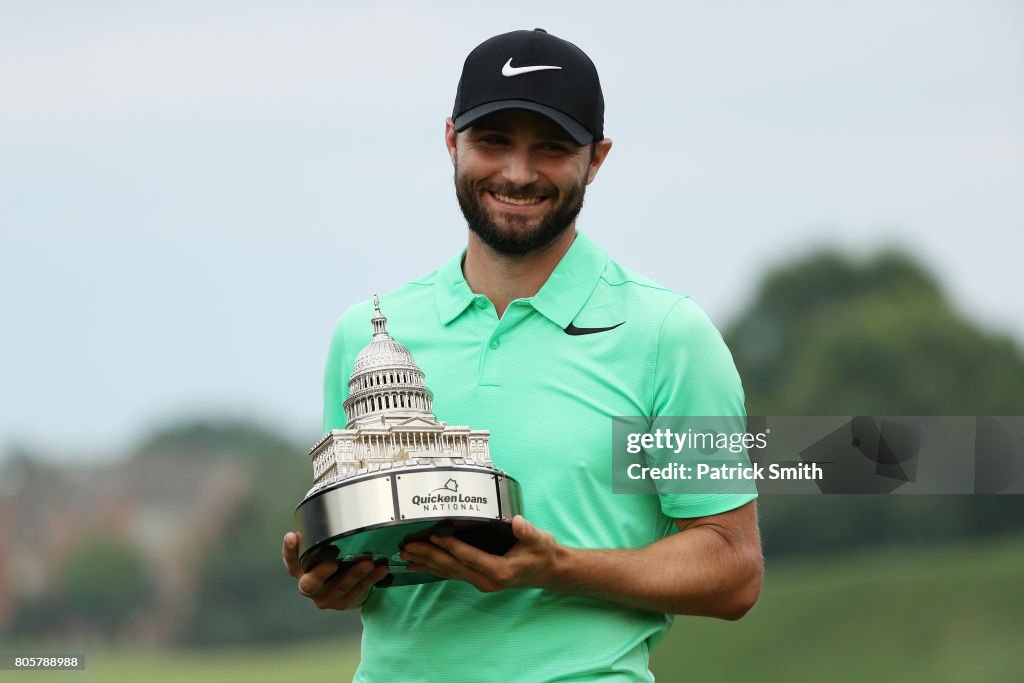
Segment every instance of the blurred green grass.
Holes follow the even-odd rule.
[[[24,672],[0,671],[0,681],[31,681],[35,683],[63,681],[115,683],[167,683],[179,681],[194,683],[222,683],[226,681],[244,681],[248,683],[279,683],[285,681],[311,680],[350,681],[359,663],[359,645],[357,639],[330,643],[320,642],[309,645],[253,648],[228,648],[208,651],[194,650],[171,650],[151,651],[116,649],[35,647],[32,652],[85,652],[86,668],[80,671],[44,671]]]
[[[761,600],[743,620],[735,623],[680,617],[652,655],[652,668],[660,683],[712,679],[716,680],[829,681],[901,680],[906,681],[1018,681],[1024,666],[1024,536],[911,550],[895,548],[825,558],[805,556],[767,565]]]
[[[891,680],[916,681],[1015,681],[1024,667],[1024,639],[1021,622],[1024,605],[1024,535],[924,549],[887,549],[825,558],[806,556],[768,564],[761,600],[743,620],[733,623],[697,618],[678,618],[666,639],[655,649],[652,665],[660,683],[697,680],[836,681]],[[0,672],[0,680],[129,682],[244,680],[248,683],[294,680],[350,680],[358,663],[358,643],[350,640],[301,646],[203,651],[152,652],[67,648],[86,652],[87,670],[75,672]]]

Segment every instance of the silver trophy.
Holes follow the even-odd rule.
[[[523,509],[518,481],[493,465],[489,455],[489,431],[439,422],[432,412],[433,395],[409,350],[389,335],[378,296],[374,296],[373,337],[357,356],[349,381],[349,395],[342,404],[348,420],[344,430],[333,429],[310,450],[315,484],[295,510],[296,528],[301,532],[300,563],[306,571],[324,560],[338,561],[340,571],[365,558],[390,567],[390,573],[378,586],[419,584],[441,579],[431,574],[408,571],[399,554],[407,541],[426,540],[432,535],[454,536],[489,553],[504,554],[515,542],[510,520]]]

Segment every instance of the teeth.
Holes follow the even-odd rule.
[[[541,202],[542,198],[538,197],[526,198],[517,198],[497,193],[493,193],[495,197],[504,202],[516,205],[533,205]]]

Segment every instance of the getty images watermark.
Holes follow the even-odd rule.
[[[909,494],[964,493],[969,494],[1024,493],[1024,416],[918,417],[866,416],[808,417],[665,416],[652,419],[626,416],[613,419],[613,493],[706,494],[741,493],[892,493]]]
[[[685,451],[701,453],[697,458],[687,457],[653,466],[632,462],[627,465],[626,474],[629,479],[698,481],[761,480],[821,480],[825,473],[818,463],[802,463],[790,466],[772,462],[766,469],[757,462],[731,461],[710,461],[701,456],[718,452],[739,455],[753,449],[767,449],[768,432],[752,433],[723,433],[712,431],[695,431],[691,428],[679,433],[667,428],[657,428],[652,431],[627,433],[626,451],[631,455],[664,450],[676,456]]]

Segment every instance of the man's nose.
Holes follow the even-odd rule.
[[[506,180],[513,184],[521,186],[531,183],[537,180],[537,174],[534,160],[528,148],[518,148],[509,150],[506,157],[506,161],[503,175]]]

